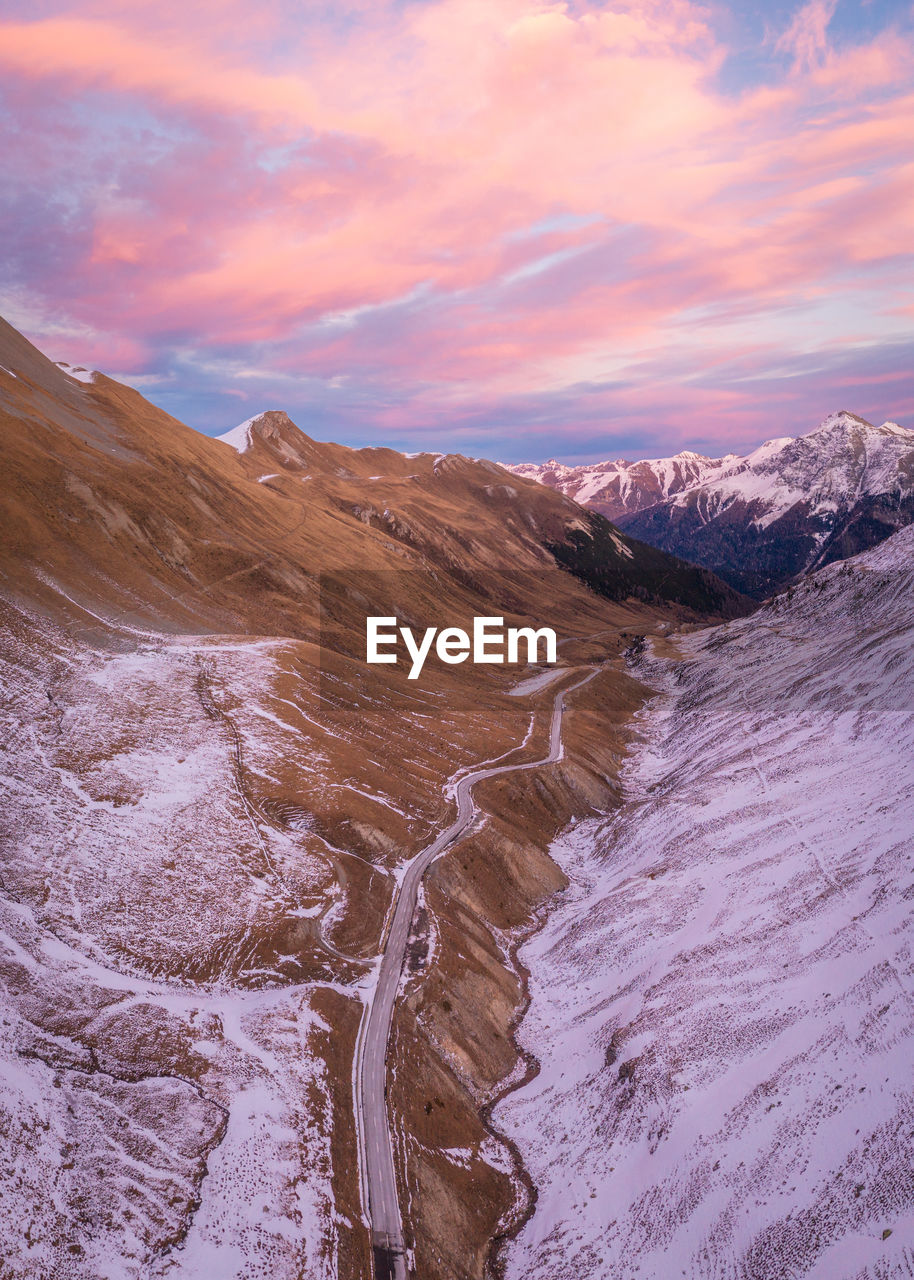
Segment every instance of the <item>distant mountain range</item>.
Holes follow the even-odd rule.
[[[507,470],[559,490],[609,519],[635,538],[710,569],[742,593],[763,599],[809,571],[871,547],[914,519],[914,432],[890,421],[878,427],[851,413],[839,411],[805,436],[770,439],[746,456],[732,454],[714,459],[687,450],[669,458],[630,462],[622,460],[572,467],[556,462],[510,465]]]

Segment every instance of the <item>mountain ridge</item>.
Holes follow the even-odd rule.
[[[865,549],[914,519],[914,432],[891,421],[878,426],[844,409],[825,418],[816,428],[798,437],[772,437],[747,454],[710,458],[687,450],[670,458],[612,462],[561,470],[554,464],[508,464],[506,469],[558,489],[609,518],[633,537],[711,569],[739,590],[760,599],[814,568]]]

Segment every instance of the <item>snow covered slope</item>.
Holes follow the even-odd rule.
[[[914,518],[914,433],[892,422],[877,427],[850,413],[831,414],[816,430],[797,438],[783,437],[769,440],[745,457],[732,455],[716,460],[685,452],[672,458],[633,463],[615,462],[587,468],[517,466],[510,469],[559,489],[610,518],[632,536],[711,569],[739,590],[762,599],[809,570],[868,548]]]
[[[3,605],[0,635],[0,1126],[0,1272],[4,1277],[73,1280],[231,1279],[278,1280],[303,1274],[333,1280],[341,1218],[331,1177],[332,1119],[313,1099],[327,1094],[325,986],[289,971],[292,929],[308,904],[322,905],[329,870],[304,836],[262,823],[242,792],[239,760],[268,769],[279,752],[317,755],[313,743],[277,717],[276,677],[288,644],[146,636],[130,651],[104,653],[74,641],[43,617],[35,627]],[[222,705],[228,691],[239,702],[234,743]]]
[[[727,1280],[872,1280],[914,1275],[914,782],[914,526],[859,557],[827,567],[750,617],[682,641],[683,661],[647,659],[643,677],[664,692],[642,713],[642,738],[625,770],[629,800],[614,818],[581,824],[552,849],[572,881],[544,928],[520,953],[531,974],[532,1003],[519,1038],[541,1061],[540,1075],[500,1105],[495,1120],[515,1139],[539,1192],[534,1214],[508,1253],[508,1277]]]
[[[251,447],[251,426],[264,415],[257,415],[246,420],[234,428],[216,437],[220,441],[228,444],[239,452],[244,452]]]

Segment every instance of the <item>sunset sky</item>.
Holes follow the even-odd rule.
[[[215,434],[266,408],[285,408],[310,435],[349,443],[457,450],[506,460],[651,456],[689,447],[714,453],[809,429],[833,409],[914,426],[914,22],[911,3],[820,0],[798,4],[534,3],[529,0],[261,0],[5,1],[0,9],[0,144],[3,160],[3,314],[53,357],[104,369],[197,428]]]

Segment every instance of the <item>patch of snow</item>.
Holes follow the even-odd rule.
[[[70,365],[66,362],[58,361],[57,366],[72,379],[84,384],[91,384],[95,379],[97,371],[89,370],[81,366],[74,366]]]
[[[4,1262],[18,1275],[90,1275],[106,1280],[177,1280],[218,1275],[229,1280],[290,1280],[304,1274],[328,1280],[336,1274],[337,1238],[330,1169],[328,1081],[312,1032],[328,1030],[309,1002],[315,985],[286,981],[266,957],[248,958],[252,943],[324,893],[326,860],[266,823],[259,832],[236,782],[237,750],[249,772],[296,749],[316,759],[312,737],[275,718],[273,688],[286,641],[154,636],[124,653],[97,652],[58,635],[42,620],[41,645],[6,631],[0,651],[0,799],[4,817],[4,869],[0,908],[0,1159],[9,1172],[0,1209]],[[226,690],[238,738],[210,715],[200,689],[208,673],[213,708]],[[296,887],[275,873],[294,868]]]
[[[329,1143],[313,1127],[303,1128],[274,1076],[252,1079],[233,1096],[225,1137],[209,1158],[203,1198],[185,1239],[158,1262],[149,1274],[157,1280],[211,1280],[215,1276],[229,1280],[274,1280],[278,1276],[306,1274],[318,1280],[335,1280],[336,1270],[332,1256],[328,1256],[328,1226],[332,1218],[332,1207],[308,1174],[329,1163]]]

